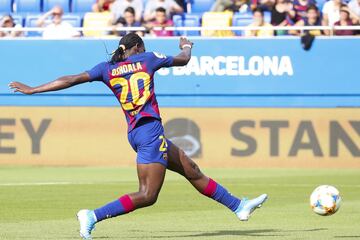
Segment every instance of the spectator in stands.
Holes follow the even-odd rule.
[[[217,12],[229,11],[236,12],[244,13],[248,11],[249,7],[248,0],[216,0],[212,6],[210,11]]]
[[[321,22],[320,15],[318,8],[317,9],[316,5],[310,5],[307,9],[306,13],[306,17],[296,22],[295,26],[321,26]],[[305,30],[304,33],[308,33],[313,36],[318,36],[322,35],[322,31],[320,30]],[[290,30],[289,33],[293,35],[300,35],[301,33],[301,31],[295,30]]]
[[[156,17],[156,9],[160,8],[160,7],[165,9],[167,14],[167,18],[171,18],[172,15],[177,14],[183,13],[183,8],[178,5],[174,0],[148,0],[148,1],[145,8],[144,15],[144,19],[146,22],[153,21]]]
[[[351,0],[348,4],[348,6],[350,10],[351,11],[359,17],[360,17],[360,0]]]
[[[186,2],[190,2],[190,0],[175,0],[176,3],[185,11],[186,11]]]
[[[63,9],[59,6],[56,6],[39,18],[36,24],[37,24],[38,27],[45,27],[45,30],[43,32],[43,37],[46,38],[64,38],[79,37],[80,35],[81,34],[77,31],[73,29],[75,28],[69,23],[62,20],[63,13]],[[50,24],[46,24],[46,20],[50,17],[51,17],[51,22]]]
[[[260,8],[256,8],[253,12],[253,23],[250,24],[249,27],[272,27],[272,25],[264,21],[264,11]],[[249,30],[245,31],[245,36],[251,36],[266,37],[273,36],[274,34],[273,30],[271,29],[265,29],[261,30]]]
[[[276,0],[275,6],[273,8],[271,12],[271,24],[274,26],[286,26],[293,25],[296,13],[293,9],[293,4],[287,0]],[[276,33],[276,35],[285,35],[288,31],[278,30],[274,33]]]
[[[20,24],[16,24],[14,21],[14,20],[11,15],[4,15],[0,20],[0,27],[4,28],[8,28],[12,30],[4,31],[0,31],[0,37],[19,37],[23,36],[23,32],[21,30],[22,26]]]
[[[232,5],[233,1],[231,0],[216,0],[211,7],[210,11],[215,12],[219,12],[226,11],[224,10],[228,8],[228,7]]]
[[[250,0],[251,2],[250,6],[252,11],[253,11],[258,8],[262,9],[264,11],[271,11],[271,10],[275,4],[275,0]]]
[[[142,36],[145,34],[141,31],[116,31],[116,27],[140,27],[142,26],[140,22],[135,20],[135,12],[134,8],[130,7],[127,7],[124,12],[124,16],[119,18],[115,24],[114,25],[114,29],[113,33],[114,35],[123,36],[131,32],[135,32],[136,33],[140,36]]]
[[[342,4],[342,0],[328,0],[324,5],[322,10],[323,16],[323,25],[326,26],[333,26],[335,22],[339,21],[340,19],[340,8]],[[327,34],[329,34],[328,31]]]
[[[229,6],[225,7],[225,11],[231,11],[235,13],[244,13],[248,12],[249,8],[248,1],[246,0],[233,0],[231,4]]]
[[[307,10],[310,5],[314,5],[316,4],[315,0],[294,0],[293,3],[293,7],[296,13],[296,15],[295,20],[297,21],[302,20],[302,19],[307,17]]]
[[[173,31],[166,30],[164,29],[159,30],[155,30],[152,28],[157,27],[161,27],[161,28],[173,26],[173,21],[167,18],[166,9],[161,7],[160,7],[155,10],[155,20],[147,24],[146,27],[150,28],[150,33],[155,36],[159,36],[164,37],[169,36],[173,36]]]
[[[143,0],[116,0],[111,6],[111,12],[113,16],[112,24],[113,22],[113,24],[121,17],[123,17],[124,12],[127,7],[131,7],[134,8],[136,14],[135,16],[135,20],[139,22],[141,22],[142,18],[143,8]]]
[[[108,11],[110,10],[110,6],[112,5],[115,0],[97,0],[96,3],[93,4],[92,8],[93,12],[103,12]]]
[[[351,13],[347,5],[344,4],[340,9],[340,20],[334,23],[334,26],[352,26],[359,23],[359,18],[353,13]],[[352,30],[335,30],[334,33],[336,35],[355,35],[356,31]],[[351,14],[355,15],[355,17],[351,18]]]

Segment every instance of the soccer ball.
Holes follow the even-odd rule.
[[[329,185],[322,185],[318,187],[317,187],[312,193],[310,197],[310,205],[313,211],[318,214],[324,216],[332,215],[333,214],[339,209],[341,202],[341,197],[338,190],[334,187]]]

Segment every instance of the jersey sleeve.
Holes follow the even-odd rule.
[[[163,67],[171,67],[173,63],[173,57],[171,56],[166,56],[162,54],[156,52],[152,52],[151,55],[152,55],[151,59],[155,70],[157,70]]]
[[[103,81],[103,74],[106,64],[106,62],[103,62],[95,66],[91,69],[87,71],[85,71],[89,74],[90,78],[90,82],[95,81]]]

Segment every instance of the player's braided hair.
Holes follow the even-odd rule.
[[[140,36],[138,34],[134,33],[129,33],[122,37],[121,39],[118,47],[113,54],[112,58],[111,58],[110,62],[114,64],[115,63],[120,62],[124,60],[124,56],[125,50],[129,49],[137,45],[142,46],[144,45],[144,43]]]

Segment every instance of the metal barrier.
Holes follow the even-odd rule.
[[[218,26],[205,27],[155,27],[151,29],[156,30],[179,31],[206,31],[211,30],[215,31],[219,30],[236,31],[266,30],[275,30],[273,31],[282,30],[295,30],[299,31],[314,30],[330,31],[339,30],[360,30],[360,24],[355,26],[264,26],[260,27],[250,26],[239,26],[217,27]],[[87,31],[102,31],[106,32],[111,31],[146,31],[150,28],[142,27],[96,27],[90,28],[78,27],[74,27],[73,29],[80,32]],[[0,28],[0,31],[11,31],[34,32],[42,32],[46,30],[46,28],[40,27],[23,27],[21,28]]]

